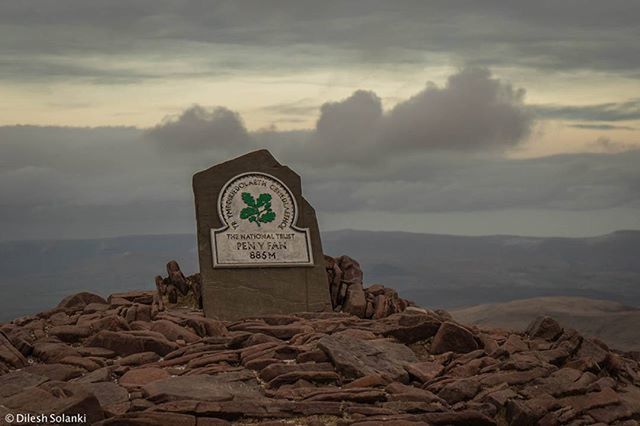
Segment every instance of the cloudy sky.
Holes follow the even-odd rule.
[[[0,240],[32,238],[82,238],[128,234],[194,232],[190,177],[195,171],[255,149],[267,148],[302,175],[305,193],[318,211],[322,229],[384,229],[461,234],[596,235],[619,229],[640,229],[640,4],[628,1],[523,1],[308,1],[58,0],[0,1]]]

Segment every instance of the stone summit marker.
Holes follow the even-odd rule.
[[[196,212],[200,270],[202,278],[203,308],[207,317],[229,320],[258,315],[331,310],[328,283],[315,211],[302,196],[300,177],[289,168],[278,163],[266,149],[250,153],[195,174],[193,178]]]

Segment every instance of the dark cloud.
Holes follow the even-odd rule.
[[[373,92],[359,90],[355,92],[348,98],[338,102],[325,103],[320,109],[320,116],[316,124],[315,134],[316,140],[312,146],[325,158],[332,159],[338,158],[369,161],[375,151],[379,153],[381,143],[379,139],[383,122],[383,111],[380,98]]]
[[[223,152],[236,152],[247,149],[250,144],[248,133],[239,114],[223,107],[208,109],[196,105],[187,109],[177,117],[171,117],[166,119],[161,123],[147,131],[147,136],[156,142],[159,147],[172,153],[189,153],[216,150]]]
[[[541,118],[558,119],[581,121],[608,121],[612,122],[619,121],[640,120],[640,99],[631,99],[624,102],[614,102],[589,105],[573,106],[575,105],[537,105],[532,107],[537,116]]]
[[[398,147],[408,147],[425,148],[432,147],[450,149],[479,149],[511,147],[523,141],[529,134],[533,121],[532,116],[524,104],[524,89],[514,89],[508,84],[492,78],[487,69],[467,69],[449,77],[446,87],[440,88],[429,84],[426,89],[408,100],[398,104],[390,111],[383,134],[388,143]]]
[[[380,162],[355,166],[351,160],[336,158],[334,165],[318,162],[312,155],[310,134],[263,132],[252,136],[271,149],[278,159],[301,174],[306,195],[320,213],[349,215],[353,227],[358,227],[360,215],[377,213],[416,214],[519,210],[523,222],[527,217],[526,211],[590,212],[601,220],[612,209],[640,210],[640,150],[616,154],[573,154],[524,160],[519,160],[473,152],[426,151],[409,153]],[[231,157],[216,151],[189,151],[178,157],[167,150],[160,151],[137,130],[110,129],[22,128],[0,127],[0,139],[4,141],[10,133],[12,144],[0,143],[0,235],[5,239],[98,236],[132,233],[156,233],[189,232],[193,229],[192,199],[190,181],[192,173]],[[288,148],[293,143],[305,144],[309,154],[303,158]],[[119,137],[122,143],[109,143]]]
[[[209,109],[194,105],[177,117],[169,118],[147,132],[147,137],[156,142],[161,149],[176,152],[209,151],[229,155],[260,147],[260,141],[289,157],[304,160],[310,158],[317,164],[338,165],[347,161],[357,165],[386,161],[390,158],[424,150],[498,151],[518,145],[526,139],[534,122],[533,117],[524,103],[524,89],[513,89],[510,84],[491,77],[487,69],[464,69],[450,77],[443,88],[430,84],[422,91],[385,112],[380,98],[372,91],[358,90],[346,99],[321,105],[315,128],[304,136],[310,143],[303,143],[279,136],[280,132],[266,131],[250,136],[238,114],[223,108]]]
[[[292,0],[283,1],[243,0],[208,2],[203,1],[143,0],[134,2],[115,0],[63,0],[52,2],[23,0],[0,2],[0,55],[6,58],[45,61],[57,56],[73,62],[95,55],[127,55],[162,62],[167,58],[210,59],[207,71],[236,70],[277,70],[285,68],[349,66],[355,64],[411,64],[423,66],[446,54],[445,62],[489,66],[519,66],[550,70],[594,70],[615,72],[637,77],[640,66],[640,50],[637,21],[640,14],[640,4],[623,0],[601,1],[597,0],[521,2],[452,0],[432,1],[406,0],[393,2],[373,0],[332,1]],[[98,69],[79,66],[67,68],[75,74],[79,72],[95,73]],[[10,67],[6,73],[17,79],[25,76]],[[252,52],[238,57],[234,51]],[[193,66],[192,73],[201,72]]]
[[[311,150],[316,161],[334,162],[341,159],[359,163],[387,161],[392,157],[429,150],[459,150],[476,151],[499,150],[515,146],[526,139],[534,122],[532,115],[524,104],[524,89],[513,89],[508,83],[493,78],[487,69],[464,69],[450,77],[442,88],[429,83],[426,88],[409,99],[401,101],[385,114],[379,97],[373,92],[357,91],[342,101],[323,104],[312,138],[316,141],[308,149],[299,154],[303,157]]]
[[[597,130],[637,130],[636,128],[628,126],[622,126],[606,124],[589,124],[582,123],[578,124],[568,125],[568,127],[576,128],[580,129]]]
[[[188,232],[193,227],[191,177],[194,172],[254,149],[269,148],[279,160],[301,173],[307,195],[321,213],[353,215],[355,222],[360,214],[383,213],[400,214],[498,211],[511,209],[598,212],[610,209],[640,209],[640,150],[620,151],[621,144],[602,138],[595,143],[602,154],[573,154],[524,160],[506,158],[502,152],[524,141],[534,121],[523,99],[524,91],[494,78],[486,70],[466,69],[450,77],[444,87],[429,85],[422,91],[385,112],[378,96],[372,91],[357,91],[343,100],[322,105],[315,129],[282,132],[272,128],[249,133],[238,114],[225,108],[191,107],[149,129],[123,128],[74,128],[22,126],[0,126],[0,234],[3,239],[25,236],[80,236],[88,232],[93,236],[136,232]]]
[[[509,209],[543,209],[573,211],[585,211],[628,206],[640,207],[640,178],[636,165],[640,158],[640,151],[630,151],[624,154],[576,154],[521,160],[477,156],[462,158],[458,155],[425,155],[406,160],[392,168],[373,171],[365,178],[350,182],[345,185],[337,178],[313,184],[307,189],[311,195],[324,201],[323,207],[348,212],[357,210],[396,212],[466,212]],[[330,194],[343,193],[348,195],[338,203],[332,203]],[[432,172],[422,173],[434,168]]]

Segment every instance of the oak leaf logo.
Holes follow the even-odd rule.
[[[267,223],[271,222],[276,218],[276,214],[271,210],[271,203],[272,195],[265,193],[261,193],[256,200],[248,191],[241,194],[242,199],[247,206],[240,211],[240,218],[254,223],[260,227],[262,223]]]

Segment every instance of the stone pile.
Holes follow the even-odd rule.
[[[162,311],[165,303],[185,305],[200,309],[202,309],[202,286],[201,277],[199,273],[186,277],[182,272],[177,262],[173,260],[166,264],[167,277],[156,276],[155,281],[158,297],[157,303]]]
[[[85,414],[90,425],[222,425],[235,424],[384,425],[581,425],[586,424],[637,425],[640,418],[640,366],[631,355],[612,350],[599,341],[586,338],[548,318],[541,318],[521,333],[462,326],[443,313],[408,306],[405,311],[374,320],[337,312],[275,315],[227,323],[204,318],[199,310],[171,307],[159,310],[156,292],[135,292],[111,295],[107,300],[87,292],[65,298],[55,309],[0,325],[0,418],[17,413]]]
[[[397,292],[393,289],[376,284],[364,289],[363,282],[363,273],[358,262],[345,255],[336,258],[325,256],[326,267],[329,283],[331,300],[334,311],[339,312],[345,312],[356,316],[360,318],[375,319],[383,318],[392,314],[404,311],[412,303],[399,297]]]

